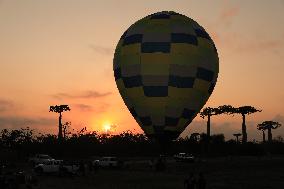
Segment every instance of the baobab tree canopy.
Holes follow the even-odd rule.
[[[260,130],[262,130],[263,132],[263,143],[265,140],[265,136],[264,132],[266,129],[268,132],[268,141],[271,142],[272,140],[272,129],[276,129],[281,126],[281,124],[277,122],[273,121],[266,121],[262,122],[263,123],[257,125],[257,129]]]
[[[253,113],[260,112],[262,111],[255,108],[256,107],[248,106],[242,106],[237,108],[231,109],[234,111],[231,113],[246,114],[251,114]]]
[[[61,113],[65,111],[70,111],[70,107],[67,105],[57,105],[53,106],[50,106],[50,110],[48,111],[52,112]]]
[[[221,111],[217,108],[205,107],[207,108],[204,108],[200,113],[200,115],[203,119],[207,116],[209,116],[221,114]]]
[[[178,13],[174,12],[163,11],[149,15],[136,22],[127,29],[121,37],[117,45],[114,56],[113,65],[115,79],[119,91],[127,107],[137,122],[149,137],[168,139],[175,139],[190,123],[207,101],[213,90],[216,83],[219,69],[219,61],[217,51],[213,41],[205,29],[192,19]]]
[[[263,123],[257,125],[257,129],[260,130],[275,129],[276,129],[281,126],[281,124],[277,122],[273,121],[266,121],[262,122]]]

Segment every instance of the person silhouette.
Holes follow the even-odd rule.
[[[80,162],[79,169],[79,170],[81,174],[81,176],[86,176],[85,168],[85,164],[82,162]]]
[[[152,170],[153,169],[154,161],[153,159],[150,159],[148,163],[149,163],[149,168]]]
[[[184,188],[187,189],[195,189],[196,183],[196,181],[193,173],[191,173],[188,178],[185,179],[184,184]]]
[[[206,181],[204,177],[204,175],[201,171],[199,174],[199,177],[197,181],[197,189],[206,189]]]

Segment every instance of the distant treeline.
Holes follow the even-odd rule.
[[[35,134],[34,131],[28,128],[16,130],[9,130],[5,129],[0,132],[0,157],[3,159],[12,158],[24,159],[36,153],[43,153],[51,155],[57,158],[85,158],[93,156],[118,156],[122,157],[137,156],[158,156],[159,154],[172,155],[179,152],[184,152],[191,153],[197,156],[217,156],[240,155],[255,155],[260,156],[270,154],[280,154],[284,155],[284,143],[283,138],[278,137],[271,142],[260,143],[254,142],[249,142],[242,144],[234,140],[225,141],[225,138],[223,134],[219,134],[210,136],[209,142],[206,134],[192,134],[191,137],[161,144],[157,141],[148,138],[143,134],[139,134],[126,131],[116,135],[103,134],[99,134],[96,132],[88,132],[85,127],[80,131],[76,133],[69,133],[61,142],[56,135],[46,134]]]

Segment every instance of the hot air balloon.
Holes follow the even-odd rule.
[[[213,90],[217,80],[219,68],[219,61],[217,51],[213,41],[207,32],[197,22],[190,18],[181,14],[171,11],[162,11],[146,16],[133,24],[123,33],[116,47],[113,62],[114,75],[117,87],[127,107],[132,115],[148,137],[160,140],[171,140],[176,139],[191,122],[207,101]]]

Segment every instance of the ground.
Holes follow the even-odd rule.
[[[39,176],[39,188],[44,189],[60,189],[64,188],[73,189],[89,189],[93,188],[106,189],[183,189],[184,180],[190,173],[194,173],[197,176],[200,171],[204,173],[209,189],[284,189],[284,157],[226,157],[222,158],[214,158],[198,160],[196,163],[186,163],[176,162],[172,159],[168,160],[166,171],[158,172],[149,166],[149,160],[130,161],[128,166],[122,170],[105,169],[94,172],[87,172],[86,176],[65,177],[61,177],[54,175],[47,175]]]

